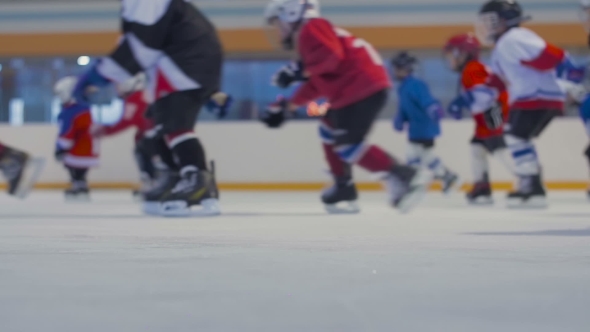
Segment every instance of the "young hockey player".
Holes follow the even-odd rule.
[[[194,132],[194,127],[200,110],[220,88],[223,52],[215,27],[192,3],[184,0],[122,0],[122,37],[118,45],[111,55],[102,59],[81,78],[76,90],[76,96],[83,96],[87,85],[104,86],[112,81],[122,83],[142,71],[147,73],[150,98],[153,103],[153,119],[160,136],[157,146],[161,158],[171,170],[178,170],[180,174],[165,185],[155,188],[144,195],[144,212],[168,216],[219,215],[218,192],[213,171],[208,168],[204,148]],[[200,210],[190,210],[194,206],[201,206]]]
[[[98,166],[99,158],[99,143],[97,139],[93,138],[90,131],[93,124],[91,112],[88,104],[77,102],[72,96],[72,92],[77,83],[76,77],[67,77],[58,81],[53,90],[60,100],[62,105],[62,109],[58,117],[59,127],[59,135],[57,141],[55,155],[56,159],[64,164],[70,175],[70,188],[65,191],[66,200],[89,200],[89,189],[87,181],[87,174],[89,169]]]
[[[266,9],[266,21],[286,50],[297,50],[300,61],[282,68],[275,76],[276,85],[286,86],[298,81],[303,83],[290,99],[282,99],[268,108],[261,118],[269,127],[280,127],[288,112],[306,105],[310,102],[321,97],[327,98],[331,106],[321,121],[320,134],[324,144],[324,152],[335,181],[334,186],[323,193],[322,200],[329,212],[347,212],[337,207],[338,203],[356,201],[357,193],[352,177],[351,166],[356,164],[373,173],[382,174],[390,195],[390,203],[403,212],[407,212],[421,200],[432,179],[429,172],[419,172],[397,161],[379,147],[366,143],[366,137],[376,117],[385,106],[391,84],[381,57],[370,44],[333,25],[321,16],[317,0],[273,0]],[[354,206],[347,211],[356,212]]]
[[[490,79],[492,86],[496,80],[503,80],[508,88],[510,113],[505,138],[514,160],[516,173],[519,179],[516,191],[508,194],[508,207],[533,207],[542,208],[547,206],[546,195],[541,175],[542,170],[535,147],[532,140],[540,135],[552,119],[563,112],[565,97],[557,82],[556,68],[563,60],[565,55],[564,51],[546,42],[532,31],[519,26],[529,18],[524,15],[521,7],[515,0],[492,0],[483,5],[479,14],[478,37],[483,44],[494,45],[492,56],[492,69],[496,76]]]
[[[37,181],[41,174],[46,161],[42,158],[33,158],[27,153],[7,146],[0,142],[0,170],[7,181],[7,191],[9,195],[22,199],[27,197]]]
[[[471,142],[471,159],[474,181],[473,189],[467,194],[467,201],[472,204],[493,204],[492,191],[489,179],[489,167],[487,157],[489,153],[507,167],[510,172],[514,174],[503,133],[503,126],[508,116],[508,94],[503,84],[497,82],[496,86],[491,86],[489,82],[492,72],[484,63],[479,60],[481,49],[480,43],[472,33],[456,35],[449,39],[443,49],[444,54],[450,68],[460,74],[460,92],[458,97],[449,104],[448,112],[456,119],[461,119],[464,109],[469,110],[473,117],[475,124],[475,132]]]
[[[147,78],[144,73],[140,73],[127,82],[118,86],[117,89],[119,96],[124,99],[124,107],[122,116],[119,122],[113,125],[98,125],[93,128],[92,133],[94,137],[101,138],[116,135],[132,127],[136,127],[134,155],[136,163],[140,172],[141,186],[140,190],[133,191],[135,196],[139,195],[148,191],[152,188],[157,176],[161,173],[166,171],[161,167],[157,167],[154,158],[157,154],[154,148],[154,144],[151,137],[147,134],[153,127],[153,122],[145,117],[149,106],[146,100],[145,94],[146,82]]]
[[[434,152],[435,139],[441,134],[439,122],[443,115],[443,111],[440,102],[433,97],[426,83],[413,75],[414,69],[417,59],[404,51],[395,56],[392,60],[395,80],[399,82],[397,91],[399,103],[398,113],[394,119],[394,129],[400,132],[404,131],[406,124],[408,125],[409,144],[408,149],[408,164],[413,167],[426,168],[433,172],[437,180],[441,181],[443,193],[449,193],[452,188],[458,184],[458,175],[448,169]]]

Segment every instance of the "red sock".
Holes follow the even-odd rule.
[[[330,170],[335,177],[340,177],[347,176],[347,168],[345,162],[341,160],[339,156],[337,155],[333,149],[334,147],[333,145],[324,143],[323,146],[324,151],[326,160],[328,162]]]
[[[363,156],[358,160],[357,164],[367,170],[371,172],[377,172],[390,171],[394,165],[394,161],[393,158],[380,148],[372,144],[367,150]]]

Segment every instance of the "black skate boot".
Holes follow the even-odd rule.
[[[13,196],[23,199],[29,194],[36,182],[40,176],[45,164],[44,158],[32,158],[27,153],[19,151],[6,147],[3,155],[0,159],[0,169],[2,172],[8,183],[8,193]]]
[[[86,182],[84,181],[74,181],[71,187],[64,192],[66,201],[73,202],[86,202],[90,201],[90,191]]]
[[[459,177],[457,174],[447,170],[444,176],[443,176],[439,179],[442,183],[442,191],[444,195],[449,194],[452,190],[454,188],[458,185],[459,185]]]
[[[407,166],[398,164],[394,166],[390,173],[385,179],[384,183],[390,196],[390,204],[402,213],[409,213],[415,206],[419,204],[424,197],[434,179],[433,173],[425,169],[417,169]]]
[[[466,197],[469,204],[474,205],[491,205],[495,202],[493,200],[491,187],[490,183],[486,181],[475,183],[471,191],[467,193]]]
[[[322,194],[321,198],[327,212],[331,214],[355,214],[360,212],[360,209],[357,203],[358,193],[355,185],[351,177],[345,176],[347,177],[336,177],[334,185],[326,189]]]
[[[152,215],[160,215],[160,202],[169,196],[171,191],[180,179],[178,172],[170,170],[166,170],[159,173],[151,188],[148,190],[142,193],[143,200],[142,209],[144,213]]]
[[[507,201],[509,208],[545,208],[548,206],[546,198],[546,193],[540,175],[533,176],[521,176],[519,180],[518,190],[508,194]]]
[[[186,172],[172,189],[169,195],[162,200],[160,204],[160,215],[172,217],[205,216],[214,216],[220,214],[218,189],[213,172],[203,170]],[[200,206],[201,208],[197,210],[191,210],[195,206]]]

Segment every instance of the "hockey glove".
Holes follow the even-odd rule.
[[[79,77],[78,82],[73,92],[73,96],[77,101],[86,102],[88,101],[88,97],[89,89],[93,87],[102,87],[107,86],[111,82],[106,78],[104,77],[98,72],[97,63],[90,68],[87,72],[83,74]]]
[[[273,76],[272,81],[272,85],[276,86],[283,89],[288,88],[295,83],[305,81],[308,79],[304,76],[304,68],[302,62],[298,61],[299,62],[293,62],[283,67]]]
[[[449,105],[447,109],[447,113],[451,115],[453,118],[458,120],[462,119],[463,115],[463,109],[467,108],[469,106],[464,96],[460,95],[461,96],[456,97]]]
[[[222,119],[226,117],[229,110],[233,103],[233,99],[232,96],[223,92],[218,92],[213,94],[210,99],[206,105],[206,109],[211,113],[215,115],[218,119]]]
[[[490,129],[494,130],[500,128],[503,124],[502,109],[501,105],[497,104],[496,104],[482,114],[487,127]]]
[[[286,119],[288,113],[288,109],[289,103],[287,99],[280,97],[278,101],[268,106],[265,111],[261,114],[260,119],[263,122],[270,128],[279,128],[283,124]]]
[[[63,162],[63,160],[66,154],[67,154],[67,150],[62,149],[58,147],[57,147],[54,153],[55,160],[59,162]]]

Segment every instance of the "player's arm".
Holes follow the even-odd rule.
[[[398,110],[398,111],[395,117],[394,116],[393,126],[396,131],[400,132],[404,130],[405,124],[409,120],[403,108],[400,103]]]
[[[123,0],[122,19],[123,33],[117,46],[108,57],[103,58],[97,66],[98,73],[108,80],[118,82],[125,82],[144,69],[154,66],[163,54],[162,50],[167,36],[168,27],[173,23],[174,15],[173,2],[166,0]]]
[[[315,87],[314,82],[310,80],[301,85],[296,91],[292,97],[290,101],[290,110],[294,111],[298,108],[304,106],[313,101],[321,97],[321,95],[317,88]]]
[[[430,90],[427,85],[423,82],[419,81],[415,81],[413,88],[411,91],[411,97],[413,101],[433,119],[438,120],[443,117],[443,112],[442,107],[439,101],[431,94]]]
[[[339,67],[340,63],[345,57],[344,49],[332,25],[324,20],[310,20],[303,29],[299,38],[299,50],[301,54],[303,63],[305,70],[305,75],[309,76],[320,75],[334,72]]]
[[[566,55],[565,51],[558,47],[547,42],[538,36],[531,33],[531,34],[520,37],[507,40],[503,43],[500,51],[506,57],[525,66],[541,71],[553,70],[559,66],[564,60]]]

